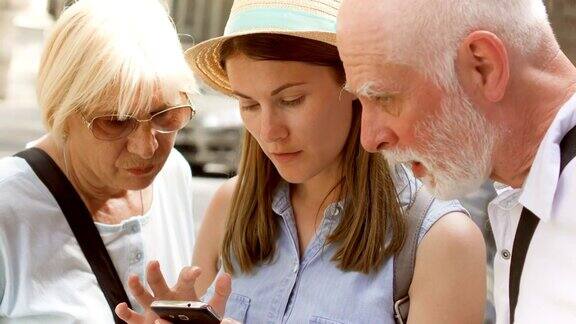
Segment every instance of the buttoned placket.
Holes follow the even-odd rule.
[[[293,212],[288,200],[289,194],[289,188],[287,184],[281,184],[275,196],[276,197],[273,203],[273,210],[282,220],[280,224],[281,229],[289,239],[291,243],[292,261],[292,266],[288,270],[281,281],[276,285],[277,291],[272,299],[271,308],[267,315],[266,323],[277,323],[281,321],[288,302],[289,296],[296,282],[298,273],[293,271],[299,264],[299,252],[297,242],[296,229],[293,217]]]
[[[127,256],[128,270],[128,274],[138,276],[141,282],[145,282],[145,255],[142,231],[142,224],[139,218],[134,218],[125,223],[122,230],[128,235],[128,251]],[[137,310],[141,310],[141,308],[137,303],[135,304],[131,296],[131,301],[133,305]]]
[[[301,262],[297,262],[292,272],[295,274],[294,283],[288,297],[288,299],[281,323],[285,323],[289,321],[298,293],[300,285],[300,278],[303,271],[315,260],[316,260],[321,251],[325,246],[326,237],[332,229],[332,225],[337,222],[343,209],[341,203],[333,203],[325,210],[323,219],[319,229],[307,247]],[[292,229],[296,234],[295,223]],[[294,242],[296,247],[298,252],[298,248],[297,242]]]
[[[276,193],[272,206],[274,212],[283,220],[280,224],[281,229],[285,234],[289,238],[293,261],[291,266],[277,286],[278,290],[272,300],[272,307],[267,316],[266,323],[284,323],[289,320],[290,316],[298,290],[299,279],[302,273],[310,263],[314,260],[321,250],[324,244],[326,235],[326,231],[330,231],[332,225],[341,214],[342,210],[342,202],[332,204],[325,209],[322,223],[319,229],[307,248],[301,262],[300,257],[297,230],[293,210],[289,201],[290,193],[288,183],[282,183]]]
[[[499,197],[489,205],[489,213],[493,227],[497,250],[494,261],[494,270],[498,277],[494,282],[494,297],[498,302],[499,312],[503,312],[503,309],[507,308],[509,283],[509,271],[511,260],[513,253],[513,246],[516,229],[522,206],[519,204],[518,199],[522,190],[508,188],[499,191]]]
[[[497,217],[501,217],[505,223],[504,229],[501,234],[499,241],[500,242],[499,251],[499,257],[508,262],[509,264],[511,258],[512,252],[512,248],[514,235],[509,235],[513,230],[515,233],[515,228],[512,223],[512,219],[515,209],[519,205],[518,198],[521,192],[516,192],[511,195],[498,203],[498,213]]]

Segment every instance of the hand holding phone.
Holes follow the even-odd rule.
[[[176,301],[191,300],[186,302],[185,306],[190,309],[184,309],[194,316],[200,312],[202,316],[198,320],[190,321],[190,316],[186,314],[178,314],[173,318],[166,314],[169,317],[163,319],[176,323],[220,323],[220,318],[216,316],[216,322],[211,315],[220,314],[224,314],[227,300],[231,292],[231,277],[225,273],[219,275],[216,279],[214,296],[209,300],[210,309],[193,301],[198,300],[194,288],[194,282],[200,273],[200,269],[195,267],[188,267],[183,269],[175,286],[171,288],[167,286],[166,282],[161,272],[158,262],[154,261],[149,263],[146,272],[147,278],[151,291],[145,288],[137,276],[131,276],[128,281],[128,285],[132,294],[140,305],[145,309],[144,313],[140,314],[132,310],[124,303],[117,305],[115,312],[119,318],[130,324],[139,324],[150,323],[159,318],[152,306],[153,301]],[[164,311],[167,306],[175,306],[164,303],[156,306],[162,307]],[[230,323],[225,320],[221,323]],[[207,313],[208,309],[213,314]],[[194,303],[195,307],[191,307]]]

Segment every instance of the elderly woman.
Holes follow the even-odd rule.
[[[166,271],[166,284],[186,284],[186,271],[178,283],[176,275],[191,262],[194,233],[190,168],[173,146],[176,133],[195,115],[187,95],[195,90],[194,80],[184,58],[177,34],[165,9],[155,0],[81,0],[65,11],[57,22],[46,43],[39,72],[38,97],[48,135],[35,143],[33,147],[17,156],[0,159],[0,323],[110,323],[116,320],[109,306],[123,301],[135,303],[126,296],[127,277],[132,273],[143,279],[148,260],[158,260]]]

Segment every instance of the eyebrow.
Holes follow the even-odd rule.
[[[345,84],[344,89],[349,92],[359,97],[371,98],[375,98],[389,96],[392,92],[380,90],[377,82],[373,81],[367,81],[356,89],[352,89],[348,83]]]
[[[355,95],[357,95],[356,90],[355,92],[347,81],[346,81],[343,86],[342,88],[343,90]]]
[[[299,82],[297,83],[288,83],[281,86],[274,90],[269,94],[272,96],[274,96],[283,91],[289,88],[306,84],[306,82]],[[247,95],[241,93],[236,91],[233,91],[232,94],[246,99],[253,99]]]

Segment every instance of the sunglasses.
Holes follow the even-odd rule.
[[[174,106],[155,113],[147,119],[138,119],[132,116],[123,116],[114,114],[98,116],[93,118],[89,121],[82,115],[82,119],[95,138],[106,141],[111,141],[121,139],[127,137],[137,129],[140,123],[151,122],[151,128],[160,133],[171,133],[176,132],[185,127],[189,121],[193,118],[196,112],[190,103],[182,105]]]

